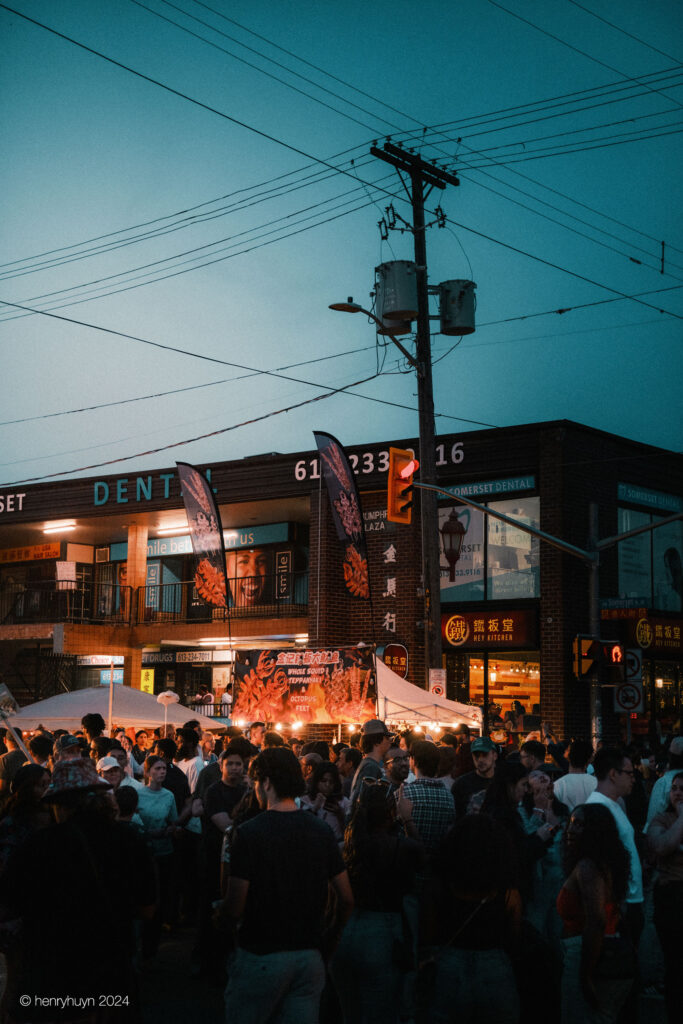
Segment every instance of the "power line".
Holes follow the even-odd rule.
[[[651,45],[641,38],[632,34],[610,21],[591,10],[575,0],[568,0],[572,5],[582,10],[594,18],[602,22],[620,33],[637,42],[641,45],[661,55],[670,60],[675,64],[679,64],[679,60],[666,52]]]

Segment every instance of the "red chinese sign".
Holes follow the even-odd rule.
[[[494,611],[481,612],[466,612],[442,616],[442,637],[450,646],[467,648],[478,647],[493,648],[535,645],[537,640],[536,612],[528,611],[507,611],[499,613]]]
[[[408,667],[408,652],[405,646],[401,644],[389,644],[384,648],[383,661],[395,674],[407,679]]]

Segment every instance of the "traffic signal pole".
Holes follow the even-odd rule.
[[[424,161],[417,155],[387,142],[382,149],[372,146],[370,154],[396,167],[406,188],[405,174],[410,180],[409,196],[412,208],[414,249],[416,270],[417,304],[416,371],[417,375],[419,422],[419,460],[421,467],[421,477],[425,484],[436,485],[435,423],[433,394],[425,217],[424,213],[425,187],[444,189],[447,184],[459,185],[458,178],[434,164]],[[421,496],[422,572],[423,576],[425,675],[426,689],[429,689],[429,669],[442,667],[440,580],[440,563],[437,496],[435,492],[425,490]]]

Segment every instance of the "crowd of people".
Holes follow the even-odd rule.
[[[661,993],[670,1023],[681,1018],[677,973],[683,951],[683,736],[669,737],[660,763],[645,750],[533,739],[503,749],[462,725],[433,739],[421,732],[393,733],[380,719],[368,720],[347,744],[285,737],[256,721],[247,732],[232,726],[219,739],[191,720],[178,730],[116,729],[108,737],[100,715],[86,715],[75,732],[39,730],[25,740],[7,731],[0,760],[0,955],[3,1021],[139,1021],[141,980],[167,935],[182,927],[195,930],[188,972],[225,987],[226,1024],[264,1024],[269,1021],[334,1024],[487,1021],[514,1024],[539,1013],[565,1024],[636,1022],[642,985],[638,954],[648,899],[654,901],[654,922],[662,954]],[[93,935],[77,926],[86,912]]]

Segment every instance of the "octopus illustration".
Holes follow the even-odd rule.
[[[362,557],[355,545],[351,544],[346,547],[346,554],[343,566],[343,570],[346,587],[352,595],[364,599],[369,599],[370,591],[367,559]]]
[[[199,562],[195,574],[195,586],[199,595],[208,603],[216,607],[226,607],[226,586],[224,573],[214,566],[208,559],[204,558]]]

